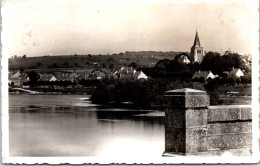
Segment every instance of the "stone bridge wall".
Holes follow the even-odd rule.
[[[252,119],[251,106],[247,105],[242,106],[240,105],[235,105],[209,106],[209,97],[205,91],[201,91],[185,88],[166,92],[165,99],[166,99],[165,108],[165,155],[170,154],[193,155],[221,155],[226,152],[239,156],[240,155],[251,155],[252,129]]]

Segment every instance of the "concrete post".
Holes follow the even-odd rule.
[[[210,103],[209,98],[205,91],[184,88],[184,89],[171,90],[166,92],[164,105],[165,111],[165,153],[176,154],[181,154],[185,155],[190,154],[195,154],[199,152],[203,152],[207,151],[207,121],[208,107]]]

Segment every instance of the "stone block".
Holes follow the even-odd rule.
[[[252,141],[252,134],[248,133],[239,133],[235,134],[231,134],[219,135],[214,135],[208,136],[208,150],[215,150],[232,149],[237,148],[246,147],[250,146]]]
[[[186,153],[195,153],[200,152],[207,151],[207,128],[188,128],[190,129],[186,129]]]
[[[171,128],[165,127],[165,151],[167,152],[184,153],[186,152],[186,133],[185,128]]]
[[[209,107],[208,116],[208,122],[226,121],[231,121],[246,120],[250,120],[252,119],[252,115],[251,108],[246,106],[244,107],[237,105],[233,105],[231,106],[213,106]]]
[[[227,121],[236,120],[240,119],[240,108],[229,108],[221,107],[217,108],[219,107],[214,107],[214,109],[209,108],[208,115],[208,120],[209,122],[214,121]]]
[[[165,109],[165,127],[180,128],[185,128],[185,109],[177,109],[171,110],[167,109],[166,111]]]
[[[249,107],[243,107],[245,108],[241,108],[241,120],[252,120],[252,108],[251,107],[247,108]]]
[[[168,101],[168,104],[165,104],[169,107],[176,108],[190,108],[205,107],[209,106],[210,102],[209,97],[206,93],[205,91],[197,90],[186,88],[182,89],[179,89],[175,90],[167,91],[165,97],[167,103]]]
[[[204,108],[199,108],[195,109],[188,109],[185,111],[186,127],[186,128],[195,127],[207,127],[207,114],[208,110]]]
[[[232,133],[251,133],[252,131],[252,123],[250,122],[236,122],[234,123],[218,123],[208,124],[208,134],[211,135],[218,135]]]
[[[205,107],[209,106],[210,102],[209,96],[207,95],[186,95],[185,100],[185,102],[184,107],[186,108],[190,108]]]
[[[249,147],[244,147],[236,149],[232,149],[218,150],[210,150],[203,154],[201,155],[208,156],[244,156],[242,157],[246,156],[250,156],[252,155],[252,151],[251,146]]]

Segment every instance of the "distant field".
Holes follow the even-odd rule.
[[[100,66],[102,67],[109,68],[109,65],[113,65],[115,68],[121,66],[127,65],[132,62],[136,62],[140,66],[152,66],[156,64],[160,59],[172,59],[181,52],[128,52],[126,53],[117,54],[111,55],[75,55],[51,56],[33,57],[9,59],[9,69],[30,69],[63,68],[92,68],[96,66]]]

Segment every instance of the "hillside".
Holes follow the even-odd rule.
[[[105,68],[110,68],[113,66],[114,68],[130,64],[131,62],[135,62],[140,66],[152,66],[156,64],[160,59],[172,59],[181,52],[166,52],[144,51],[138,52],[127,52],[118,54],[108,55],[71,55],[49,56],[36,57],[18,58],[9,58],[9,70],[25,69],[23,70],[32,69],[40,69],[45,70],[59,68],[92,68],[95,66],[99,66]]]

